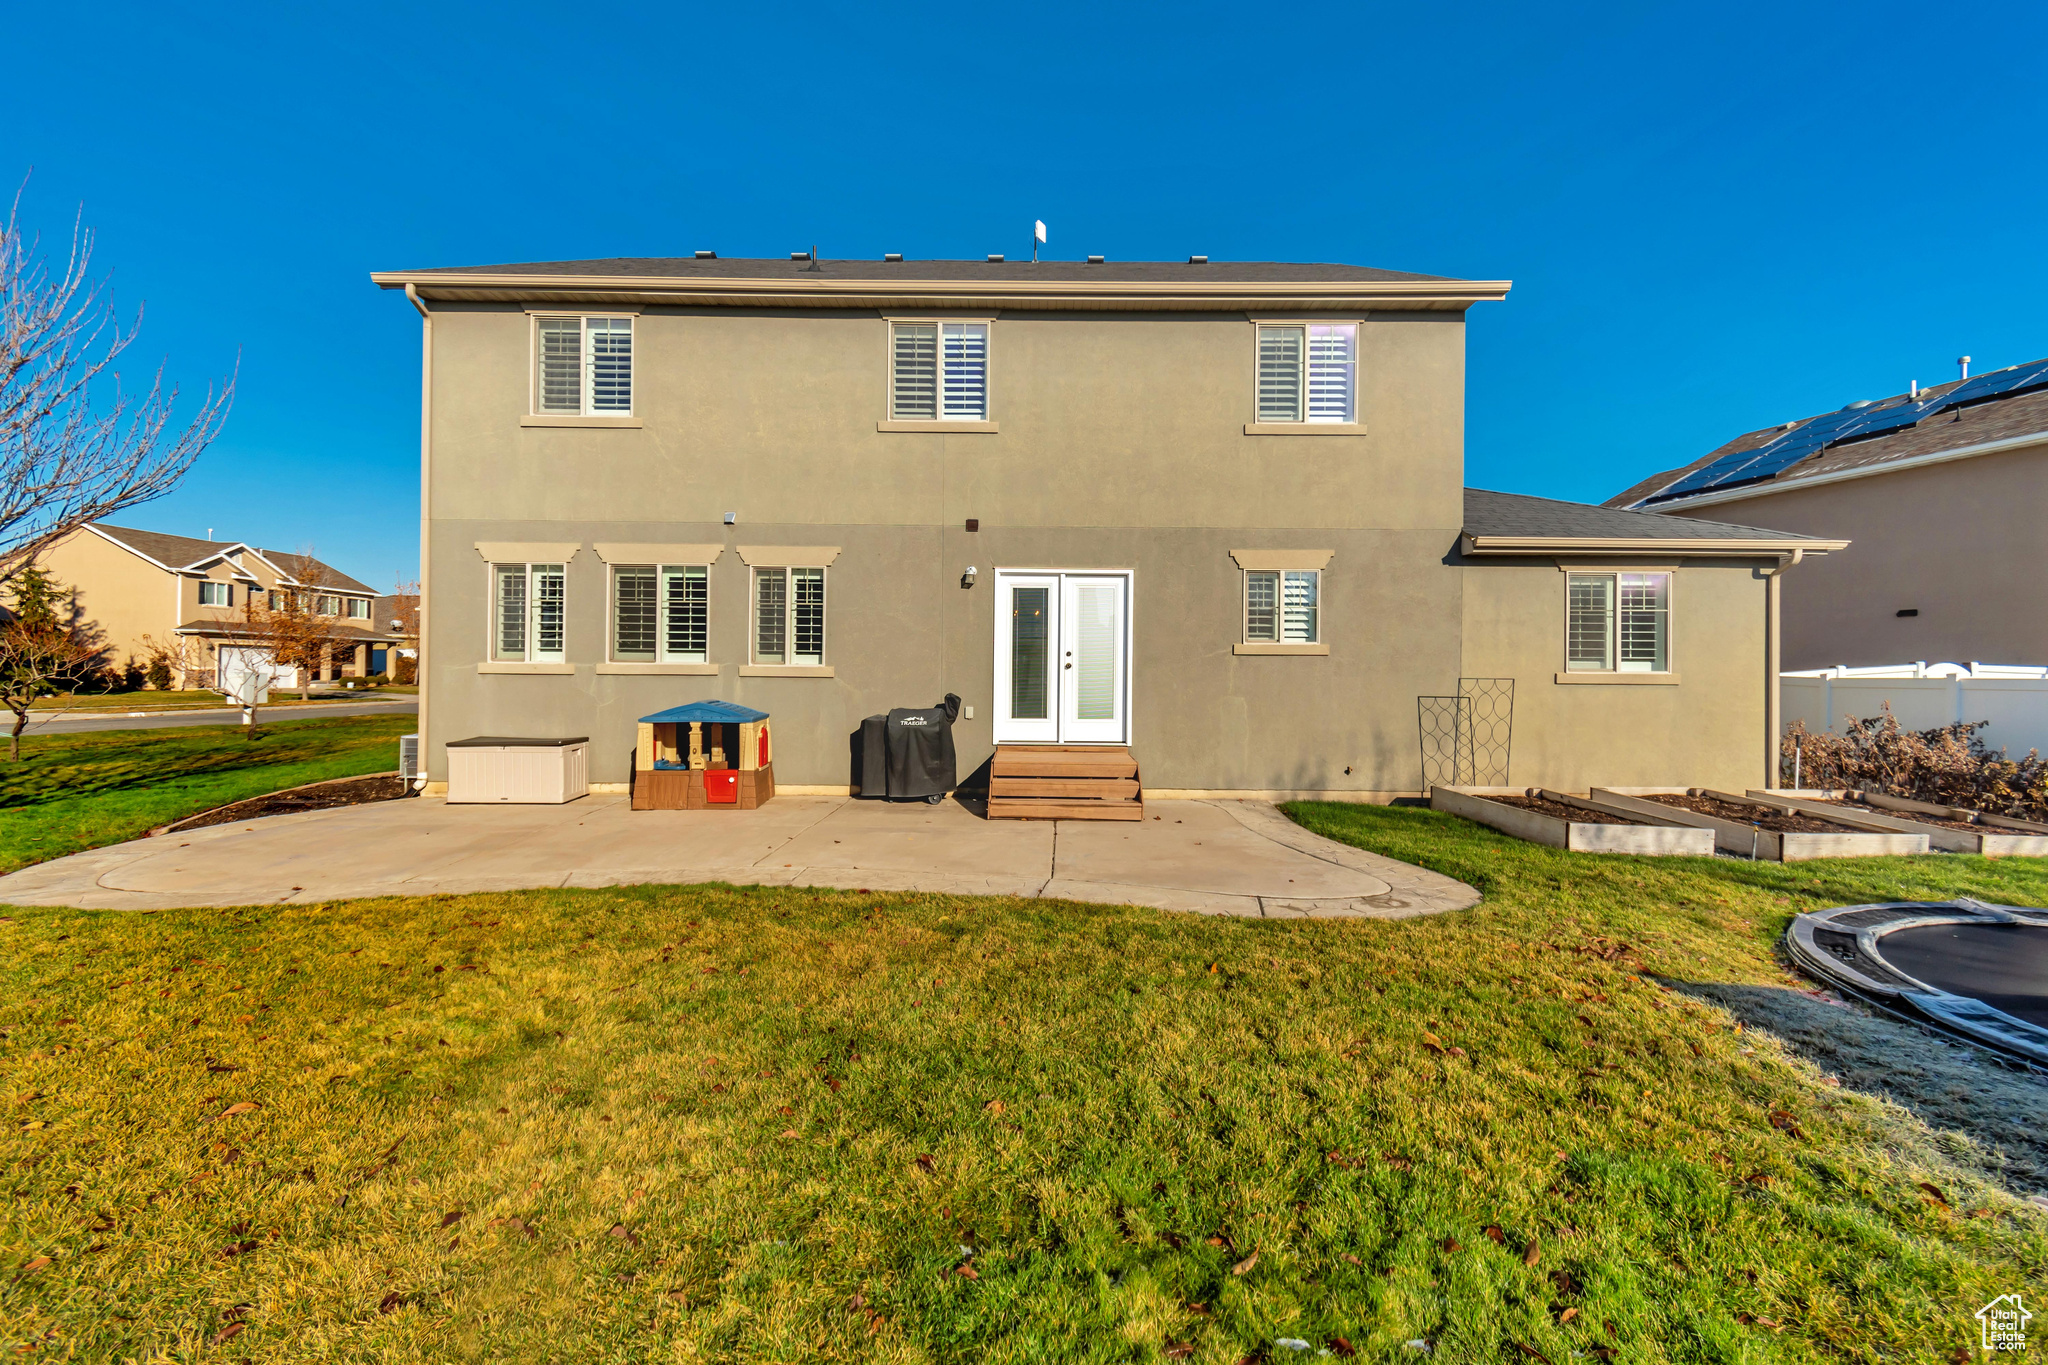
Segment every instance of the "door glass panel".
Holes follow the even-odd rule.
[[[1014,587],[1012,594],[1012,684],[1011,717],[1015,719],[1048,719],[1047,674],[1049,587]]]
[[[1076,719],[1081,720],[1115,720],[1117,621],[1120,585],[1080,584],[1076,589],[1075,657]]]

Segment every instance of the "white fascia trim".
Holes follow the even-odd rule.
[[[92,532],[108,542],[121,548],[153,565],[170,573],[176,573],[180,571],[110,534],[95,524],[87,523],[84,529]]]
[[[1647,507],[1647,498],[1630,505],[1630,509],[1662,514],[1668,511],[1738,501],[1778,492],[1819,486],[1976,457],[2048,442],[2048,430],[1856,468],[1819,473],[1783,482],[1754,484],[1721,492],[1703,493]]]

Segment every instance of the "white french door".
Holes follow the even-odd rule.
[[[1129,736],[1129,659],[1131,574],[1117,571],[997,571],[994,737],[998,743],[1127,743]]]

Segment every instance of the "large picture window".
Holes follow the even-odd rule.
[[[989,417],[989,323],[900,322],[891,324],[891,419],[898,421],[987,421]]]
[[[753,663],[767,665],[823,666],[825,645],[825,570],[820,567],[755,567]]]
[[[1356,421],[1356,370],[1357,324],[1353,323],[1258,325],[1257,330],[1257,423],[1349,424]]]
[[[708,617],[708,566],[697,565],[619,565],[613,569],[613,659],[620,662],[707,663]]]
[[[493,564],[492,660],[514,662],[557,663],[565,662],[566,592],[565,564]]]
[[[1256,570],[1244,574],[1245,608],[1244,640],[1249,643],[1315,644],[1319,642],[1319,571],[1278,571]]]
[[[1669,672],[1670,573],[1620,572],[1615,573],[1571,573],[1567,575],[1567,672]]]
[[[541,414],[626,415],[632,413],[633,321],[631,317],[542,316],[535,319],[534,411]]]

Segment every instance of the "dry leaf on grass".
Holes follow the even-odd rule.
[[[1951,1208],[1950,1202],[1938,1187],[1928,1182],[1922,1181],[1917,1183],[1919,1188],[1930,1201],[1944,1209]]]
[[[1254,1251],[1249,1256],[1233,1265],[1232,1270],[1233,1276],[1242,1276],[1248,1273],[1255,1266],[1259,1259],[1259,1253]]]
[[[978,1280],[979,1276],[971,1263],[963,1263],[956,1268],[954,1273],[959,1276],[971,1280]]]
[[[1532,1345],[1517,1340],[1513,1343],[1525,1356],[1544,1361],[1548,1365],[1553,1365],[1548,1356]]]
[[[935,1165],[933,1157],[928,1154],[921,1154],[915,1158],[915,1165],[928,1174],[934,1173]]]
[[[641,1244],[640,1237],[622,1223],[611,1226],[608,1236],[626,1241],[637,1249]]]
[[[389,1314],[404,1306],[407,1301],[403,1294],[394,1291],[387,1294],[378,1304],[378,1313],[383,1314]]]
[[[1441,1243],[1442,1250],[1447,1253],[1455,1253],[1462,1249],[1461,1245],[1453,1236],[1446,1236]]]
[[[466,1211],[457,1209],[447,1212],[443,1217],[439,1225],[441,1229],[445,1229],[453,1225],[466,1216]]]
[[[52,1258],[46,1255],[36,1257],[27,1262],[16,1275],[17,1280],[37,1273],[52,1264]]]
[[[255,1111],[261,1108],[260,1104],[253,1102],[240,1102],[230,1105],[217,1116],[221,1118],[231,1117]]]
[[[988,1102],[983,1106],[984,1110],[992,1114],[1000,1115],[1006,1111],[1006,1105],[1002,1100],[996,1099]]]
[[[1532,1236],[1527,1243],[1523,1255],[1523,1263],[1528,1266],[1534,1266],[1540,1258],[1540,1251],[1538,1241]]]
[[[1499,1245],[1505,1245],[1505,1236],[1501,1227],[1497,1225],[1488,1225],[1483,1230],[1486,1236]]]
[[[1192,1342],[1175,1342],[1168,1338],[1165,1343],[1163,1350],[1164,1356],[1169,1359],[1180,1359],[1193,1355],[1195,1348]]]
[[[1568,1323],[1579,1314],[1579,1310],[1575,1307],[1567,1307],[1560,1315],[1558,1319],[1559,1326],[1562,1326]]]

